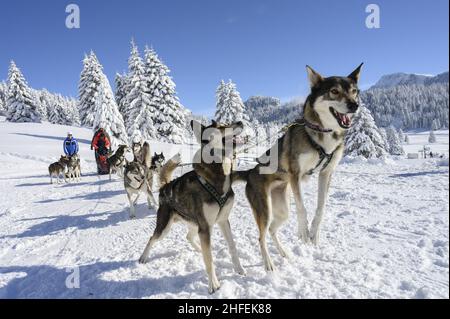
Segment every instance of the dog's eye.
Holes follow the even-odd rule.
[[[352,91],[352,94],[357,94],[358,92],[358,90],[356,89],[352,89],[351,93]]]
[[[332,89],[330,92],[335,95],[339,94],[339,91],[336,89]]]

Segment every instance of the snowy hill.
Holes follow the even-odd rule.
[[[435,83],[445,83],[449,81],[449,72],[445,72],[435,76],[417,74],[397,73],[390,74],[382,76],[378,82],[370,88],[389,88],[394,86],[403,85],[424,85],[422,84],[429,85]]]
[[[146,208],[144,197],[139,202],[137,220],[128,220],[128,207],[122,181],[116,177],[110,182],[106,176],[97,177],[89,144],[92,132],[88,129],[47,124],[27,124],[7,123],[0,120],[0,298],[286,298],[449,298],[449,169],[438,160],[363,161],[355,159],[340,165],[332,181],[328,208],[324,217],[320,247],[301,244],[296,236],[297,222],[292,203],[289,222],[279,231],[280,239],[289,250],[289,259],[280,258],[271,240],[267,242],[278,270],[270,276],[264,271],[258,245],[256,225],[245,198],[243,184],[234,187],[237,197],[230,221],[241,261],[248,274],[244,277],[234,273],[225,241],[215,228],[212,241],[214,261],[223,287],[213,295],[208,294],[206,276],[201,255],[193,250],[186,240],[186,230],[183,225],[175,224],[168,236],[153,248],[148,265],[139,265],[137,260],[155,226],[156,214]],[[68,129],[80,140],[82,163],[82,183],[50,185],[47,170],[48,164],[54,161],[62,151],[62,139]],[[170,155],[181,150],[184,162],[188,162],[196,147],[153,142],[152,150]],[[314,177],[304,189],[306,205],[310,214],[314,211],[317,183]],[[448,149],[448,130],[438,133],[438,147]],[[65,284],[74,272],[79,271],[79,289]],[[410,139],[411,145],[420,144],[412,134]]]
[[[261,123],[274,123],[285,124],[295,118],[299,117],[302,111],[303,105],[303,101],[296,99],[288,102],[282,103],[278,98],[266,96],[252,96],[244,102],[246,109],[246,111],[252,121],[256,120]]]

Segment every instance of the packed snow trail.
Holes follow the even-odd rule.
[[[148,265],[139,265],[137,261],[155,225],[156,215],[146,207],[145,198],[141,197],[137,210],[138,219],[128,219],[128,204],[121,180],[115,176],[111,182],[107,176],[97,177],[92,153],[89,149],[91,130],[44,124],[14,124],[1,122],[0,128],[0,297],[5,298],[381,298],[449,298],[449,230],[448,163],[437,160],[354,161],[341,164],[333,178],[319,246],[304,245],[296,238],[297,223],[292,203],[289,221],[279,232],[280,240],[289,251],[289,259],[282,259],[270,239],[268,246],[278,271],[269,275],[264,270],[258,244],[256,225],[244,195],[244,184],[235,186],[236,200],[231,216],[232,229],[241,261],[248,274],[242,277],[234,272],[226,244],[219,230],[215,228],[212,241],[214,261],[222,288],[213,295],[208,295],[207,280],[201,255],[193,250],[186,240],[186,228],[180,224],[175,224],[168,235],[153,248]],[[61,154],[63,137],[69,129],[80,142],[83,175],[80,183],[50,185],[46,167]],[[181,148],[184,162],[189,161],[192,150],[187,146],[152,143],[153,151],[163,151],[170,156]],[[313,177],[303,191],[310,220],[315,208],[317,181]],[[68,288],[66,284],[75,268],[79,270],[79,288]]]

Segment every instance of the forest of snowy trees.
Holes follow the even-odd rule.
[[[55,124],[75,125],[79,125],[79,121],[78,110],[76,106],[76,99],[65,97],[59,94],[53,94],[46,90],[37,90],[30,88],[24,76],[18,66],[12,61],[9,68],[8,77],[8,81],[0,83],[0,114],[6,116],[7,120],[19,122],[33,122],[48,121]]]
[[[449,84],[448,83],[434,83],[430,85],[420,84],[406,85],[402,85],[385,88],[372,88],[362,93],[361,98],[362,100],[372,112],[375,120],[378,126],[387,127],[391,125],[404,130],[423,128],[424,129],[429,129],[433,127],[436,129],[441,129],[448,128],[449,122]]]

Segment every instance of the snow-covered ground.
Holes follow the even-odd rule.
[[[433,153],[445,154],[447,158],[449,154],[449,130],[439,130],[434,132],[436,139],[436,143],[429,143],[428,140],[429,135],[429,131],[422,131],[409,131],[405,133],[408,137],[410,141],[408,144],[403,143],[403,147],[406,153],[417,153],[422,150],[424,145],[430,148]]]
[[[288,223],[280,231],[280,239],[290,251],[290,259],[282,259],[269,239],[269,250],[278,269],[274,274],[267,275],[262,266],[255,222],[243,194],[243,185],[236,186],[237,200],[230,220],[242,263],[248,274],[244,277],[234,273],[226,244],[216,228],[213,237],[213,254],[222,288],[213,295],[208,295],[207,282],[201,255],[193,251],[185,238],[186,230],[182,224],[173,226],[168,236],[154,247],[147,265],[136,263],[155,225],[155,211],[149,211],[141,197],[137,220],[129,220],[127,203],[122,183],[117,177],[111,182],[107,176],[97,177],[90,144],[91,130],[46,124],[12,124],[0,121],[0,297],[7,298],[237,298],[449,298],[449,167],[439,160],[352,161],[340,165],[333,179],[319,247],[301,244],[296,235],[297,226],[293,205]],[[83,181],[75,184],[49,185],[47,166],[60,156],[62,149],[62,139],[70,129],[81,143]],[[153,149],[171,155],[180,150],[188,162],[192,147],[153,143]],[[313,178],[305,190],[307,208],[313,213],[317,183]],[[448,152],[448,131],[437,132],[438,143],[433,146]],[[410,134],[410,147],[424,143],[423,134]],[[79,288],[71,288],[72,280],[79,270]]]

